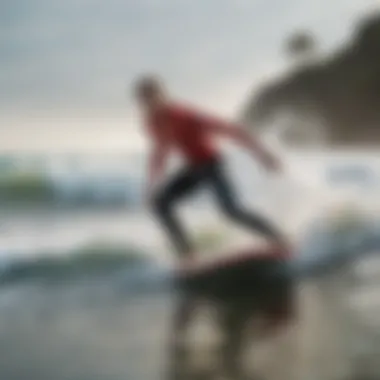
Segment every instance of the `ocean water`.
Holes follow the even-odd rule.
[[[120,271],[119,277],[114,275],[90,280],[61,282],[56,284],[40,282],[16,283],[0,289],[0,380],[148,380],[165,379],[169,357],[167,348],[170,334],[172,312],[175,306],[175,294],[166,291],[131,295],[131,275]],[[5,210],[0,216],[0,257],[4,260],[16,257],[34,257],[41,254],[61,254],[73,247],[96,241],[115,241],[142,247],[158,257],[170,256],[162,231],[146,209],[89,211],[21,210]],[[328,165],[320,158],[302,156],[303,160],[298,159],[285,178],[271,178],[260,174],[255,166],[242,156],[230,162],[230,173],[236,182],[242,202],[266,214],[295,236],[322,211],[327,211],[337,203],[346,207],[359,204],[372,212],[377,209],[378,191],[376,182],[369,184],[349,168],[330,182],[326,172]],[[362,278],[372,278],[373,282],[366,283],[362,280],[355,291],[349,292],[351,296],[345,314],[348,318],[335,320],[338,326],[350,319],[350,329],[355,332],[355,350],[362,350],[360,355],[355,353],[355,367],[371,368],[380,350],[377,340],[379,301],[378,273],[374,268],[380,268],[379,260],[360,264],[356,269]],[[334,380],[334,376],[317,377],[320,369],[328,366],[326,362],[338,362],[347,350],[326,354],[326,348],[342,342],[343,333],[326,336],[327,319],[314,318],[313,325],[306,321],[304,338],[309,348],[319,345],[319,350],[303,351],[307,357],[296,356],[297,362],[305,361],[306,374],[315,379]],[[194,203],[186,206],[181,211],[190,231],[195,234],[212,228],[232,235],[233,244],[249,241],[252,237],[222,219],[206,193]],[[312,291],[307,298],[312,307],[307,313],[313,316],[317,298]],[[377,163],[366,162],[362,165],[370,169],[371,175],[376,176]],[[273,356],[273,367],[279,366],[282,371],[281,356]],[[324,301],[319,308],[323,317],[330,307]],[[379,378],[379,370],[372,379]],[[347,161],[343,161],[343,167],[347,167]],[[336,160],[334,169],[336,177]]]
[[[39,380],[120,380],[124,379],[151,380],[163,378],[167,356],[165,351],[167,340],[172,302],[168,296],[137,298],[127,298],[104,283],[97,282],[97,286],[75,285],[66,284],[58,287],[25,286],[2,290],[0,297],[0,312],[1,316],[0,331],[0,379],[23,380],[32,379]]]
[[[168,364],[171,358],[168,349],[173,311],[176,305],[176,295],[168,288],[147,292],[130,292],[131,278],[127,273],[118,275],[100,277],[91,281],[67,281],[58,283],[28,282],[0,288],[0,379],[22,380],[120,380],[124,379],[145,380],[168,379]],[[336,380],[334,365],[341,362],[347,367],[347,354],[355,370],[351,368],[348,373],[352,375],[357,371],[361,374],[372,372],[375,377],[364,377],[370,379],[377,379],[380,372],[375,366],[380,350],[378,330],[380,325],[378,315],[380,308],[378,272],[374,273],[374,268],[380,268],[379,258],[375,257],[373,261],[365,262],[356,268],[362,277],[368,277],[368,269],[372,272],[372,283],[361,283],[356,290],[348,289],[335,295],[339,287],[332,285],[339,277],[322,282],[323,295],[318,293],[319,283],[302,284],[302,292],[307,303],[303,305],[303,317],[298,324],[296,338],[301,347],[295,350],[285,342],[278,354],[269,354],[271,366],[282,374],[281,379],[296,380],[285,376],[284,371],[299,365],[308,378]],[[342,293],[348,299],[344,309],[337,309],[330,304],[338,296],[342,304]],[[294,358],[289,362],[283,362],[284,353],[290,351]],[[209,324],[202,331],[203,342],[210,333]],[[363,379],[363,375],[346,379]],[[346,328],[351,330],[348,337]],[[356,352],[352,357],[351,348]],[[265,377],[271,380],[278,377]],[[201,345],[197,350],[204,349]]]
[[[380,161],[373,152],[355,153],[343,153],[299,152],[285,155],[285,174],[279,177],[269,175],[261,171],[249,156],[233,151],[227,155],[226,164],[228,173],[235,186],[236,193],[243,204],[272,220],[292,236],[296,235],[302,226],[310,222],[315,215],[336,205],[351,207],[357,206],[375,212],[380,209],[380,201],[377,193],[380,188]],[[38,254],[43,251],[58,252],[80,245],[99,240],[120,242],[159,252],[168,250],[167,242],[153,215],[138,202],[135,207],[126,209],[89,209],[85,210],[36,208],[32,209],[2,210],[0,217],[0,257]],[[214,201],[206,190],[184,202],[180,209],[184,222],[192,234],[196,235],[208,230],[222,231],[237,239],[250,239],[249,234],[230,223],[221,216]],[[139,160],[133,156],[132,161],[128,167],[128,174],[140,184],[144,175],[141,166],[133,164]],[[108,161],[118,165],[117,170],[121,170],[120,160]]]

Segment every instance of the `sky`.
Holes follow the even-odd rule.
[[[130,86],[136,76],[145,72],[159,73],[163,77],[174,94],[206,109],[230,117],[235,116],[250,90],[286,65],[281,49],[284,40],[292,31],[306,29],[313,32],[324,49],[333,49],[349,36],[356,21],[380,4],[373,0],[127,0],[15,0],[0,2],[0,149],[7,151],[41,150],[53,152],[63,150],[131,150],[143,143],[138,128],[138,116],[131,101]]]

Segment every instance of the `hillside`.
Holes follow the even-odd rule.
[[[294,69],[280,78],[266,84],[248,100],[243,110],[242,119],[250,124],[259,125],[269,120],[280,111],[286,110],[298,114],[312,117],[317,116],[325,124],[329,140],[333,144],[351,145],[356,144],[380,144],[380,14],[376,14],[358,24],[349,43],[344,46],[322,61],[317,61]]]

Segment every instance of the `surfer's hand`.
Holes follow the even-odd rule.
[[[145,206],[148,208],[151,208],[153,206],[154,202],[154,196],[152,192],[148,190],[145,191],[145,192],[143,201]]]
[[[282,172],[282,164],[280,160],[276,157],[270,154],[263,157],[262,158],[262,162],[265,168],[269,171],[278,173]]]

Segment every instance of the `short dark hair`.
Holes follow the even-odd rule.
[[[155,75],[143,75],[137,79],[134,85],[134,95],[139,98],[143,98],[151,96],[162,92],[163,90],[163,85],[159,77]]]

